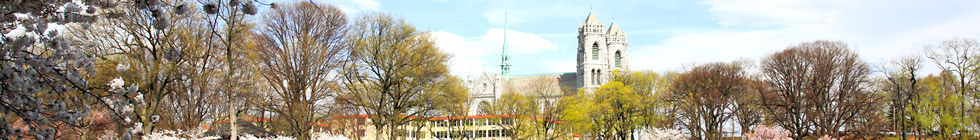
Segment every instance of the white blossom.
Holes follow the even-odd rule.
[[[839,139],[831,137],[828,135],[824,135],[824,136],[818,139],[819,140],[837,140]]]
[[[259,138],[255,136],[251,135],[242,135],[238,137],[240,138],[238,139],[243,140],[295,140],[295,138],[284,136],[272,136],[264,138]]]
[[[640,134],[640,139],[643,140],[682,140],[687,139],[688,136],[683,134],[680,130],[676,129],[670,129],[652,128],[648,128],[641,131],[644,132]]]
[[[165,130],[161,130],[150,133],[145,136],[144,135],[144,139],[159,140],[216,140],[221,138],[217,136],[201,136],[200,134],[204,132],[203,130],[199,129],[191,129],[193,130],[184,131],[176,130],[178,131]]]
[[[125,64],[121,63],[119,64],[117,64],[116,69],[117,72],[124,72],[130,69],[130,65],[129,64]]]
[[[323,134],[321,135],[316,135],[311,139],[316,140],[351,140],[351,139],[346,137],[342,135],[327,134]]]
[[[144,102],[143,95],[141,92],[137,92],[137,93],[133,98],[133,100],[136,102],[134,103],[141,104]]]
[[[151,117],[151,121],[155,123],[159,121],[160,117],[159,115],[154,115],[152,116]]]
[[[122,89],[125,83],[126,82],[122,79],[118,77],[108,82],[110,83],[106,84],[110,87],[110,91],[121,89]]]
[[[141,132],[142,132],[142,125],[144,125],[140,122],[136,122],[136,124],[135,122],[131,128],[129,128],[129,132],[132,134],[137,134]],[[128,117],[127,120],[128,122]]]
[[[775,126],[757,125],[755,129],[752,133],[748,133],[743,135],[744,138],[750,140],[791,140],[793,139],[788,136],[792,133],[791,132],[782,128],[783,127]]]

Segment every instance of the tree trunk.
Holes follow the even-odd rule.
[[[236,122],[237,124],[237,114],[235,111],[233,103],[230,100],[229,102],[229,109],[230,121],[229,119],[230,128],[229,126],[230,132],[230,139],[233,140],[237,140],[237,135],[238,137]]]

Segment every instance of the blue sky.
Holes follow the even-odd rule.
[[[874,64],[885,63],[902,56],[921,54],[925,46],[955,37],[980,38],[980,0],[940,0],[932,1],[910,0],[682,0],[437,0],[330,0],[324,2],[338,5],[347,12],[353,14],[376,11],[399,15],[418,28],[432,31],[439,47],[454,56],[451,63],[452,73],[461,76],[485,71],[498,72],[504,24],[504,11],[508,12],[508,43],[511,47],[513,75],[570,72],[575,70],[576,29],[585,19],[589,12],[594,12],[601,22],[607,25],[615,21],[628,36],[630,66],[632,70],[674,71],[680,70],[686,65],[711,62],[730,61],[742,58],[757,61],[766,55],[781,50],[792,44],[821,39],[844,41],[857,51],[865,61]]]

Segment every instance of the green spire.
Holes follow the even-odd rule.
[[[510,76],[510,68],[511,66],[509,62],[510,57],[509,56],[509,48],[506,42],[507,38],[507,13],[505,10],[505,26],[503,42],[502,51],[501,57],[502,57],[500,68],[501,68],[501,75],[505,80],[509,80]]]

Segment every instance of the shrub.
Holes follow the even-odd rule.
[[[744,134],[744,138],[750,140],[791,140],[793,139],[788,136],[792,133],[791,132],[782,128],[783,127],[775,126],[757,125],[754,131],[751,133]]]

